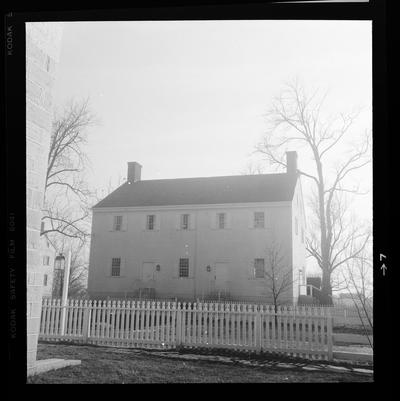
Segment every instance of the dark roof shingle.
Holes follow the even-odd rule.
[[[94,206],[94,208],[113,207],[163,206],[172,205],[214,204],[237,203],[290,201],[293,197],[297,176],[286,173],[279,174],[266,174],[212,177],[148,180],[138,181],[130,184],[126,182]]]

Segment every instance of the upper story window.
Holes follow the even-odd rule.
[[[188,230],[189,228],[190,219],[190,215],[188,214],[184,214],[182,215],[181,216],[181,229],[184,230]]]
[[[154,230],[155,228],[155,220],[156,216],[154,215],[147,215],[146,225],[146,229],[149,230]]]
[[[305,285],[306,283],[305,272],[304,268],[300,269],[299,270],[299,284],[301,285]]]
[[[114,230],[117,231],[121,231],[122,229],[122,222],[123,216],[114,216]]]
[[[179,263],[179,277],[189,277],[189,259],[187,258],[180,258]]]
[[[264,228],[265,224],[265,219],[264,212],[255,212],[254,215],[254,228]]]
[[[43,256],[43,265],[48,266],[50,265],[50,256]]]
[[[296,216],[295,219],[295,234],[298,235],[298,220]]]
[[[48,275],[46,274],[44,274],[43,279],[43,285],[46,286],[47,286],[48,280]]]
[[[121,258],[112,258],[111,275],[112,276],[120,276],[121,270]]]
[[[217,228],[221,229],[225,229],[226,227],[226,213],[217,213]]]
[[[255,278],[264,278],[265,276],[265,266],[264,259],[262,258],[256,258],[254,261],[254,274]]]

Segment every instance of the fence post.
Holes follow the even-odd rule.
[[[91,301],[89,301],[89,305],[86,299],[84,303],[83,323],[83,328],[82,333],[84,342],[85,341],[87,341],[90,336],[90,330],[91,310]]]
[[[256,319],[256,325],[255,329],[256,331],[255,335],[256,339],[256,349],[258,353],[260,353],[262,349],[262,333],[261,314],[261,307],[262,306],[258,305],[255,307],[257,308]]]
[[[328,359],[330,362],[333,358],[333,341],[332,326],[333,320],[329,306],[327,309],[326,307],[327,323],[327,337],[328,355]]]
[[[182,339],[182,316],[181,303],[179,302],[176,306],[176,332],[175,330],[176,336],[176,345],[179,346],[181,345]]]
[[[61,305],[61,312],[60,331],[60,335],[62,335],[62,337],[65,333],[66,317],[66,311],[69,304],[69,301],[67,300],[62,300]]]

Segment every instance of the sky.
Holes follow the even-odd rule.
[[[126,178],[127,162],[136,161],[142,165],[142,179],[151,179],[216,176],[241,174],[251,160],[260,160],[252,152],[266,130],[265,114],[274,96],[278,95],[286,82],[297,78],[311,92],[316,89],[329,92],[325,107],[328,113],[348,112],[357,108],[362,110],[352,131],[354,138],[366,129],[371,129],[372,113],[372,31],[371,21],[301,21],[288,20],[260,21],[140,21],[118,22],[64,22],[62,44],[54,91],[54,104],[58,109],[71,99],[79,100],[89,96],[91,109],[101,122],[88,131],[87,153],[92,165],[87,178],[93,188],[101,189]],[[354,179],[370,194],[356,198],[354,209],[363,218],[372,219],[372,166],[358,172]],[[299,168],[307,169],[313,162],[299,149]],[[344,146],[336,148],[339,155],[346,150]],[[307,196],[309,183],[305,182],[303,188]]]

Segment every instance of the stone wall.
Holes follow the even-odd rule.
[[[27,169],[27,363],[28,371],[35,363],[36,359],[41,310],[43,277],[40,237],[41,211],[43,203],[46,168],[49,148],[52,117],[52,91],[54,83],[56,67],[59,57],[62,29],[62,25],[58,23],[40,23],[26,23],[26,125]]]

